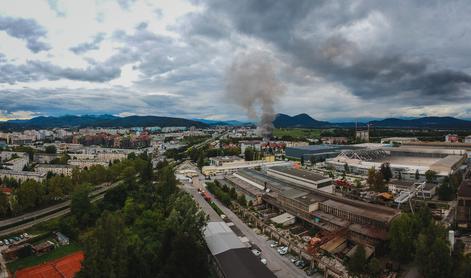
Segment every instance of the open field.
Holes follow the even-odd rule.
[[[81,250],[81,246],[77,244],[72,243],[68,245],[56,248],[50,252],[41,256],[37,256],[33,255],[28,257],[23,258],[7,264],[7,266],[10,272],[13,273],[19,269],[34,266],[40,264],[63,257],[67,255]]]
[[[322,129],[313,129],[293,128],[276,128],[273,133],[273,136],[277,137],[290,136],[294,138],[319,138],[322,131]]]

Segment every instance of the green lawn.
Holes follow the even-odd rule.
[[[39,256],[34,255],[17,260],[13,262],[6,264],[10,272],[13,273],[20,269],[37,265],[49,261],[60,258],[77,251],[82,250],[82,248],[79,244],[72,243],[71,244],[64,246],[59,247],[46,254]]]
[[[273,133],[273,135],[277,137],[290,136],[294,138],[319,138],[322,131],[322,129],[312,129],[292,128],[276,128]]]

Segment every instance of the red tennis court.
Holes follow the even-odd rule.
[[[52,261],[47,262],[43,264],[27,268],[20,270],[15,273],[15,277],[20,278],[65,278],[63,277],[70,278],[74,277],[76,273],[80,271],[81,267],[81,263],[84,258],[84,253],[80,251]]]

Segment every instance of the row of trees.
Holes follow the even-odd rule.
[[[421,273],[426,277],[442,278],[449,277],[471,277],[471,257],[462,255],[464,247],[462,241],[457,241],[452,251],[447,240],[447,231],[441,226],[435,223],[428,208],[423,207],[414,214],[404,213],[392,222],[390,229],[390,242],[389,246],[390,250],[390,254],[393,259],[402,264],[407,264],[413,262],[417,264]]]
[[[231,201],[235,201],[242,206],[246,207],[246,206],[250,204],[248,203],[244,194],[238,194],[233,186],[229,188],[226,184],[221,185],[219,181],[215,180],[214,183],[207,183],[207,189],[219,199],[225,206],[229,206],[231,203]]]

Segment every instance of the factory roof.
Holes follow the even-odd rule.
[[[268,171],[277,172],[275,171],[280,172],[289,175],[308,180],[313,181],[319,181],[324,180],[329,178],[313,172],[301,169],[297,169],[290,167],[276,166],[269,169],[268,170]]]
[[[355,215],[361,216],[378,221],[385,223],[389,223],[396,214],[387,214],[376,209],[372,207],[362,206],[354,206],[349,204],[345,202],[340,202],[336,200],[330,199],[322,203],[322,204],[339,210],[346,211]]]
[[[284,197],[289,199],[293,199],[302,203],[306,205],[309,205],[318,202],[322,202],[326,200],[327,198],[311,193],[297,189],[293,188],[281,192],[278,194]]]
[[[449,171],[456,168],[456,166],[465,158],[461,155],[449,155],[444,158],[439,160],[431,165],[430,168],[432,170],[439,173],[444,172],[451,172]]]
[[[216,255],[231,249],[240,248],[246,248],[235,234],[225,222],[209,222],[206,227],[204,231],[204,236],[212,255]]]
[[[237,278],[241,277],[248,278],[275,278],[276,276],[264,265],[261,262],[248,248],[240,248],[238,249],[232,249],[217,255],[215,257],[219,264],[220,268],[223,273],[224,277],[229,278]]]
[[[278,224],[282,224],[295,218],[296,217],[288,213],[284,213],[282,214],[277,216],[270,219],[273,222]]]
[[[249,249],[245,247],[236,235],[225,222],[209,222],[204,231],[205,240],[210,251],[217,262],[224,277],[231,278],[242,277],[253,278],[257,277],[264,278],[275,278],[274,274],[264,265],[260,261]]]

